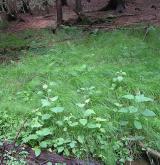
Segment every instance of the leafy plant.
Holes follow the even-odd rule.
[[[129,101],[132,105],[127,106],[119,109],[118,112],[124,114],[126,120],[121,122],[120,124],[123,126],[131,125],[132,122],[132,126],[133,124],[135,128],[139,130],[143,128],[141,121],[144,121],[142,120],[147,118],[145,117],[154,117],[157,115],[152,111],[150,110],[145,107],[144,103],[149,102],[153,102],[153,99],[146,97],[142,94],[138,94],[134,96],[135,95],[130,94],[128,95],[126,95],[122,96],[122,99]]]
[[[124,82],[124,79],[126,75],[126,72],[120,71],[118,72],[116,72],[115,77],[112,79],[111,90],[114,90],[122,86],[123,86]]]
[[[71,155],[75,155],[79,157],[83,156],[85,152],[94,153],[94,149],[89,149],[84,146],[88,146],[86,139],[86,132],[92,133],[94,141],[101,136],[100,135],[104,135],[108,131],[106,125],[108,121],[106,118],[97,117],[95,111],[91,109],[83,109],[83,110],[80,116],[76,116],[67,113],[64,107],[59,106],[55,106],[51,103],[58,101],[58,96],[53,97],[49,96],[47,91],[48,89],[48,85],[43,85],[42,89],[44,90],[43,94],[40,96],[46,99],[41,99],[41,107],[37,109],[33,112],[33,118],[29,122],[27,131],[23,132],[22,137],[23,143],[27,143],[32,146],[36,156],[40,156],[41,150],[50,148],[55,150],[59,153],[62,153],[67,156]],[[65,140],[63,137],[55,135],[55,132],[59,132],[59,129],[64,131],[62,133],[66,135]],[[81,133],[72,134],[73,130],[75,132],[78,127]],[[84,102],[87,103],[90,101],[89,99]],[[97,137],[98,132],[99,136]]]

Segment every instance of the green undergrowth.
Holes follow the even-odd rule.
[[[8,26],[8,22],[6,21],[4,21],[0,20],[0,30],[5,30]]]
[[[18,37],[17,35],[13,34],[7,34],[1,33],[0,36],[0,47],[1,51],[3,49],[14,49],[18,48],[16,49],[23,47],[27,45],[27,44],[24,39]]]
[[[19,38],[25,38],[25,40],[30,46],[29,50],[22,51],[22,56],[19,62],[13,62],[9,65],[0,65],[0,138],[13,140],[19,128],[26,122],[18,139],[18,143],[26,143],[34,149],[37,157],[43,149],[53,150],[58,153],[83,159],[94,159],[112,165],[118,160],[122,163],[136,158],[142,152],[136,144],[139,140],[156,150],[160,150],[160,110],[160,57],[160,51],[159,47],[160,43],[160,28],[150,27],[146,36],[144,29],[117,30],[110,32],[94,31],[89,33],[73,28],[65,27],[55,35],[47,30],[33,31],[26,31],[22,33],[16,34]],[[6,40],[7,44],[11,40]],[[0,42],[2,46],[5,42]]]

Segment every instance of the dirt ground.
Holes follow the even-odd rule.
[[[115,28],[124,26],[135,25],[140,23],[144,23],[151,24],[159,26],[160,24],[160,0],[127,0],[126,4],[126,8],[123,13],[118,13],[115,11],[109,11],[101,12],[95,11],[104,6],[106,0],[91,0],[91,3],[86,2],[88,3],[83,2],[83,10],[85,15],[91,20],[92,20],[92,24],[86,24],[82,26],[90,26],[88,27],[99,28]],[[20,17],[21,17],[23,21],[17,21],[10,23],[9,27],[5,30],[8,31],[15,32],[30,28],[37,28],[56,27],[56,11],[55,7],[50,11],[54,11],[49,14],[45,14],[37,16],[38,15],[21,14]],[[70,3],[70,7],[63,7],[63,15],[65,22],[75,22],[77,18],[77,16],[73,11],[72,9],[74,5]],[[97,21],[100,20],[102,21]]]
[[[14,144],[10,144],[5,142],[4,143],[2,147],[0,146],[1,155],[0,156],[0,163],[1,163],[3,158],[5,158],[5,156],[4,156],[7,151],[7,153],[10,152],[10,153],[14,152],[14,155],[18,157],[15,157],[15,160],[19,160],[20,159],[18,156],[20,152],[25,151],[28,153],[26,160],[28,165],[47,165],[48,163],[49,162],[53,164],[64,163],[64,161],[66,165],[102,165],[104,164],[93,160],[82,160],[70,157],[70,159],[68,156],[68,158],[61,155],[59,155],[53,152],[46,151],[42,151],[42,153],[37,157],[32,149],[26,146],[15,146]],[[149,163],[145,160],[139,160],[131,162],[126,162],[126,164],[124,165],[149,165]],[[118,161],[116,164],[117,165],[119,165]],[[3,162],[2,164],[4,164]]]

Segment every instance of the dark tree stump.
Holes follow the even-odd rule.
[[[62,0],[62,6],[67,6],[68,4],[67,5],[67,0]]]
[[[99,11],[115,10],[116,10],[121,13],[121,11],[122,13],[125,8],[125,0],[110,0],[108,4]]]

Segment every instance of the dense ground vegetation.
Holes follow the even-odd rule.
[[[17,61],[11,61],[11,64],[2,63],[0,67],[0,136],[2,142],[5,139],[10,140],[14,140],[18,130],[23,124],[25,125],[18,138],[17,142],[27,144],[33,148],[38,156],[43,148],[56,151],[57,153],[84,159],[93,158],[104,162],[111,165],[118,160],[121,162],[139,157],[141,152],[136,144],[137,140],[142,140],[146,145],[160,151],[160,110],[160,57],[160,51],[159,47],[160,43],[160,28],[149,27],[147,34],[143,28],[139,28],[128,30],[118,30],[110,32],[101,32],[96,30],[90,33],[73,28],[65,28],[60,30],[56,36],[47,30],[33,31],[27,31],[12,35],[0,34],[0,47],[3,55],[10,57],[14,56],[14,52],[10,48],[17,47],[24,48],[29,46],[29,50],[23,50],[17,53],[21,58]]]

